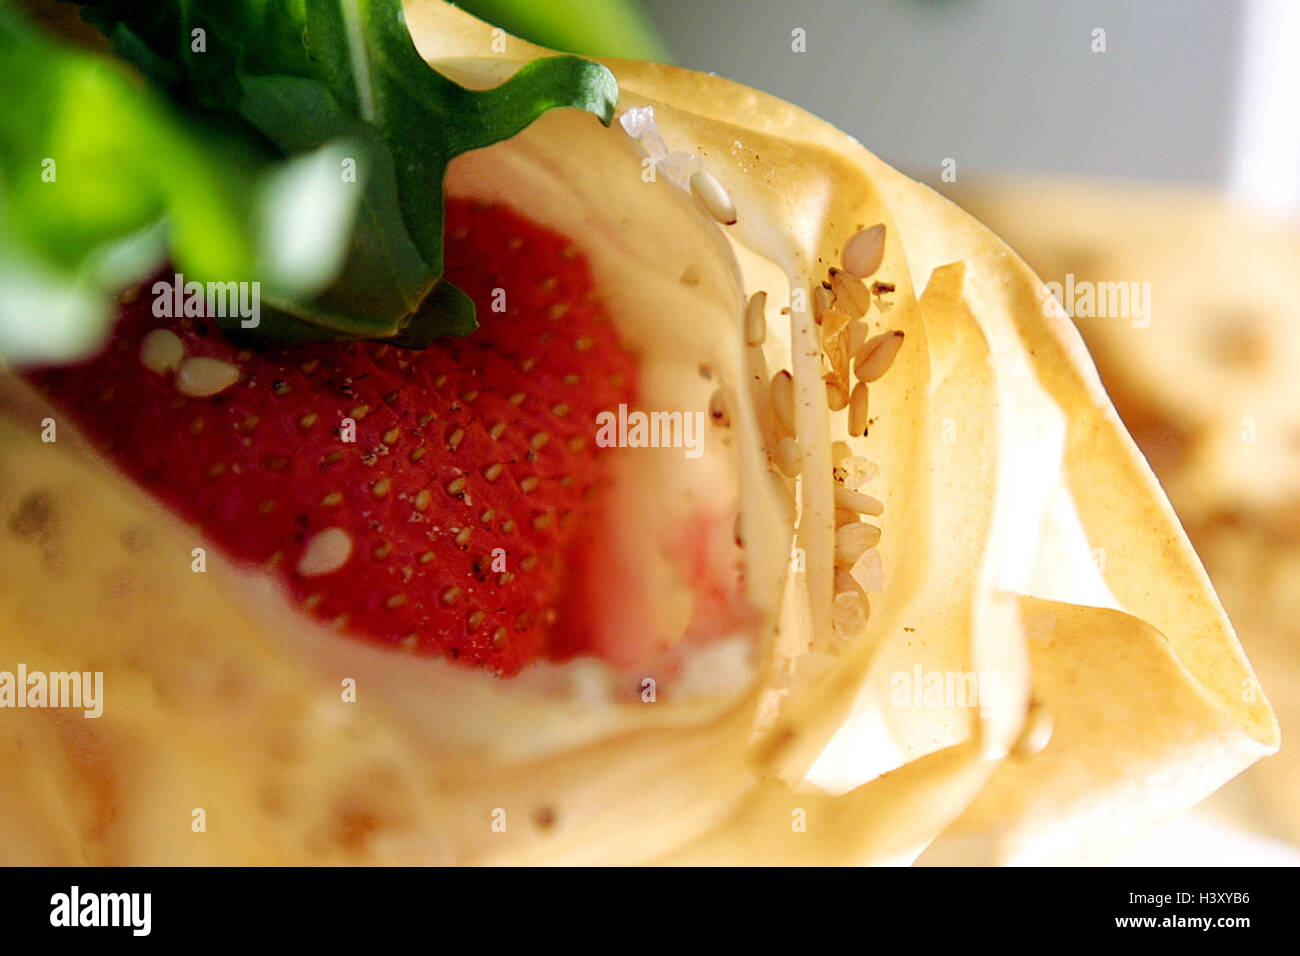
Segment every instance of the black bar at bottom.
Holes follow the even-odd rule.
[[[0,921],[7,941],[77,936],[76,942],[275,942],[339,944],[349,939],[372,943],[395,933],[431,944],[450,944],[468,930],[490,946],[511,934],[540,946],[551,933],[621,945],[662,947],[714,935],[732,944],[742,935],[791,932],[810,941],[845,931],[867,943],[902,933],[926,944],[1025,941],[1096,938],[1182,941],[1193,936],[1231,944],[1262,930],[1271,934],[1295,928],[1291,872],[1267,869],[1138,869],[682,870],[653,869],[591,870],[285,869],[48,869],[0,869]]]

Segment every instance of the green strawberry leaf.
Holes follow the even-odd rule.
[[[635,0],[462,0],[458,5],[479,18],[503,28],[514,35],[552,49],[582,55],[672,62],[668,51],[653,22]]]
[[[617,85],[605,67],[573,57],[546,58],[527,64],[498,89],[466,90],[432,69],[420,57],[406,26],[400,0],[152,0],[104,0],[88,4],[84,15],[115,39],[121,52],[158,77],[157,59],[181,67],[166,80],[174,97],[199,109],[247,121],[282,155],[293,155],[344,137],[362,146],[355,164],[365,183],[352,255],[330,290],[310,301],[278,304],[301,323],[352,337],[394,337],[417,342],[473,330],[472,307],[466,298],[433,291],[442,283],[443,210],[441,185],[447,164],[458,154],[510,138],[551,108],[574,106],[593,112],[608,126],[617,98]]]
[[[278,263],[256,229],[259,198],[271,194],[272,173],[312,163],[312,153],[284,163],[247,162],[251,147],[236,137],[207,135],[151,93],[139,89],[119,66],[103,57],[55,44],[0,7],[0,82],[9,95],[0,111],[0,355],[19,363],[71,361],[95,351],[111,318],[114,294],[171,259],[190,272],[212,278],[264,274],[293,294],[311,293],[312,276],[295,272],[292,261]],[[330,178],[296,176],[301,202],[333,214],[315,227],[321,244],[347,245],[357,192]],[[301,227],[288,224],[276,238]]]
[[[250,339],[376,339],[419,348],[439,336],[468,334],[475,326],[473,304],[443,278],[442,177],[454,156],[512,137],[549,109],[577,106],[609,125],[618,95],[613,76],[598,64],[564,55],[530,62],[497,89],[465,90],[422,62],[405,25],[400,0],[106,0],[85,5],[82,16],[109,37],[115,51],[146,78],[143,91],[105,58],[49,42],[13,15],[0,11],[0,73],[13,105],[0,109],[0,352],[17,360],[69,360],[94,348],[111,313],[110,292],[170,258],[188,280],[261,282],[261,324],[246,330],[237,315],[227,320],[230,331]],[[41,161],[55,156],[60,171],[55,189],[41,181]],[[22,292],[5,305],[7,282],[22,279]],[[118,243],[136,251],[135,257],[112,254]]]

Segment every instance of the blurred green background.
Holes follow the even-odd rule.
[[[651,20],[637,0],[463,0],[457,5],[477,16],[529,41],[561,51],[590,56],[632,58],[671,62],[666,47]]]

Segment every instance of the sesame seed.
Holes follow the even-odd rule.
[[[774,458],[779,469],[788,477],[792,478],[800,473],[802,466],[802,453],[796,440],[789,436],[784,436],[778,442]]]
[[[165,329],[155,329],[143,337],[140,348],[140,360],[145,367],[156,374],[162,375],[179,367],[184,357],[184,346],[180,338],[172,331]]]
[[[494,440],[498,440],[507,428],[506,422],[497,422],[489,430],[489,436]]]
[[[433,413],[426,413],[418,418],[418,424],[422,427],[427,426],[434,417]]]
[[[861,521],[855,521],[838,528],[835,534],[835,559],[838,564],[850,568],[855,564],[865,551],[879,543],[881,536],[881,528]]]
[[[552,409],[552,413],[557,417],[565,417],[570,411],[570,406],[565,403],[556,404]]]
[[[352,539],[348,533],[341,528],[331,527],[319,532],[308,541],[297,564],[297,573],[304,577],[313,577],[331,573],[343,567],[351,556],[353,545]]]
[[[539,561],[539,558],[534,554],[529,554],[522,559],[520,563],[521,569],[526,572],[530,572],[535,568]]]
[[[304,362],[300,365],[300,370],[305,374],[310,374],[319,366],[319,359],[311,359]]]
[[[548,310],[548,319],[555,320],[562,318],[569,311],[569,306],[564,303],[557,303],[550,306]]]
[[[451,481],[446,485],[446,489],[449,494],[456,495],[463,491],[467,483],[467,479],[463,476],[458,476]]]
[[[462,548],[466,547],[472,536],[472,529],[467,527],[460,530],[456,535],[454,541]]]
[[[863,382],[858,382],[854,387],[851,394],[849,404],[849,433],[855,437],[866,435],[868,426],[868,386]]]
[[[714,423],[722,426],[726,426],[730,423],[725,401],[725,396],[723,391],[720,387],[712,393],[709,403],[709,412],[710,418]]]
[[[372,551],[372,556],[378,560],[384,560],[391,552],[392,547],[390,542],[383,542]]]
[[[535,433],[530,440],[530,446],[535,450],[539,450],[546,445],[549,440],[549,435],[545,433]]]
[[[594,344],[594,340],[589,337],[581,337],[574,341],[574,348],[579,351],[586,351],[591,349]]]
[[[424,564],[429,564],[435,557],[434,551],[427,551],[422,553],[418,559],[419,563]]]
[[[867,596],[860,591],[841,591],[833,597],[832,623],[835,630],[841,637],[848,638],[858,634],[866,624],[869,617],[870,609]]]
[[[260,422],[260,418],[255,415],[249,415],[235,425],[236,431],[245,432],[253,430]]]
[[[477,390],[471,390],[462,394],[461,399],[465,404],[470,404],[478,397],[479,393]]]
[[[862,587],[847,569],[836,566],[833,577],[834,589],[837,594],[844,593],[864,594]]]
[[[498,585],[503,587],[508,585],[514,578],[514,574],[510,572],[504,572],[498,575],[497,580]]]
[[[197,435],[202,432],[205,426],[205,419],[201,418],[196,418],[189,427],[190,434]]]
[[[524,401],[525,397],[524,393],[520,392],[516,392],[509,396],[508,401],[511,405],[519,406]]]
[[[502,471],[504,466],[500,463],[493,463],[486,468],[483,473],[485,478],[490,482],[495,481]]]
[[[414,506],[417,511],[423,512],[428,508],[432,498],[431,492],[427,488],[421,490],[416,496],[414,500]]]
[[[525,357],[520,363],[520,368],[523,373],[529,373],[535,366],[538,360],[534,357]]]
[[[387,444],[392,444],[396,441],[400,434],[400,429],[394,426],[382,435],[383,441]]]
[[[456,428],[451,434],[447,441],[448,446],[451,450],[455,450],[463,440],[465,434],[464,430],[460,428]]]
[[[223,361],[207,357],[194,357],[182,361],[177,372],[175,382],[178,391],[189,397],[209,397],[224,391],[239,380],[240,373],[237,367]]]
[[[764,313],[767,295],[765,291],[757,291],[749,299],[746,305],[744,320],[744,331],[746,344],[752,346],[762,345],[765,340],[766,322]]]
[[[885,374],[891,366],[904,341],[904,334],[900,329],[875,335],[864,343],[855,360],[854,369],[856,375],[862,382],[874,382]]]
[[[469,614],[466,620],[468,631],[472,633],[480,626],[486,614],[480,610],[476,610]]]
[[[870,460],[860,456],[846,456],[835,463],[834,470],[836,479],[848,487],[857,488],[867,481],[875,477],[880,471],[880,467]]]
[[[885,239],[885,225],[877,224],[854,234],[844,246],[842,261],[845,271],[859,278],[865,278],[874,274],[882,263]]]
[[[342,494],[336,491],[329,493],[321,499],[321,507],[336,507],[342,500]]]
[[[570,450],[576,452],[581,450],[585,445],[585,439],[579,435],[568,439],[567,445]]]
[[[690,178],[689,184],[692,192],[705,208],[718,222],[728,225],[734,224],[737,220],[735,207],[727,191],[713,175],[703,170],[697,170]]]
[[[375,498],[380,499],[386,496],[391,487],[391,482],[389,478],[385,477],[373,483],[371,489],[372,494]]]
[[[305,430],[311,428],[317,420],[317,416],[316,413],[307,413],[300,418],[298,423],[301,428]]]
[[[409,458],[410,463],[417,463],[423,458],[426,453],[426,449],[424,446],[420,446],[411,451]]]
[[[572,374],[566,374],[562,379],[563,384],[569,385],[571,386],[580,384],[581,380],[579,375],[570,373]],[[513,401],[513,395],[511,400],[513,404],[519,404]]]
[[[834,303],[835,297],[832,291],[824,285],[817,285],[813,291],[813,308],[815,321],[820,322],[824,314]]]
[[[322,457],[322,464],[327,465],[336,463],[342,458],[342,452],[339,450],[335,450]]]
[[[403,606],[406,602],[407,598],[404,593],[397,593],[390,596],[386,602],[386,606],[390,609],[395,609]]]
[[[497,650],[502,650],[507,646],[508,640],[508,632],[505,627],[499,626],[495,630],[492,636],[492,647]]]
[[[527,493],[533,491],[539,485],[539,479],[535,476],[529,476],[520,481],[520,486],[523,491]]]
[[[535,517],[532,521],[532,526],[537,530],[543,530],[551,525],[554,521],[554,514],[550,512],[546,512]]]
[[[827,401],[828,406],[831,411],[839,411],[845,408],[848,404],[848,400],[842,388],[834,382],[826,381]]]
[[[770,388],[770,394],[774,412],[779,422],[786,432],[793,434],[795,432],[793,379],[791,373],[786,370],[781,370],[773,376]]]
[[[834,511],[834,522],[837,529],[847,524],[853,523],[861,521],[862,517],[860,513],[837,507]]]
[[[883,503],[871,496],[851,490],[837,483],[834,487],[834,496],[835,506],[867,515],[876,516],[883,514]]]
[[[882,559],[879,551],[874,548],[870,548],[865,551],[854,566],[851,573],[864,590],[868,592],[880,592],[884,587],[884,571]]]
[[[452,586],[444,591],[441,596],[441,600],[444,605],[449,605],[453,604],[459,599],[461,592],[459,587]]]
[[[495,513],[494,509],[486,509],[480,516],[481,522],[486,525],[490,525],[495,517]]]

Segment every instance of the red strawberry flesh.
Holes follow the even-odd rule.
[[[240,562],[272,570],[304,610],[372,640],[511,676],[532,661],[590,652],[591,646],[557,637],[555,623],[577,548],[592,538],[608,476],[592,425],[599,411],[636,402],[638,366],[598,296],[586,258],[565,237],[526,220],[508,207],[452,199],[447,203],[447,276],[475,300],[481,328],[466,338],[442,340],[420,352],[367,343],[316,343],[254,351],[230,343],[207,318],[157,318],[149,282],[135,302],[122,308],[107,350],[82,366],[37,371],[32,376],[120,468]],[[208,356],[239,368],[239,381],[209,398],[182,394],[173,372],[153,373],[141,361],[141,341],[158,327],[178,335],[187,359]],[[300,573],[308,548],[326,530],[352,547],[342,567],[325,573]],[[355,421],[355,442],[345,441],[347,419]]]

